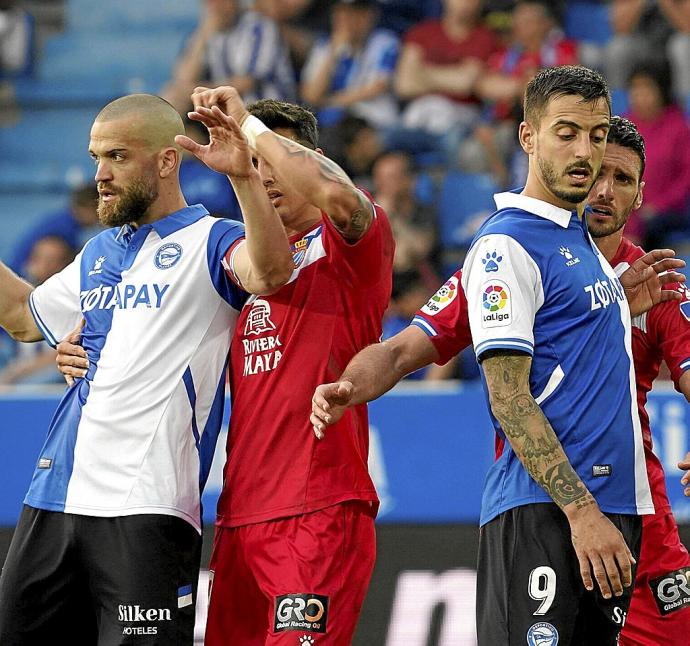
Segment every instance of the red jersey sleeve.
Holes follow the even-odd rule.
[[[677,388],[681,375],[690,368],[690,290],[681,284],[674,288],[682,294],[682,301],[670,301],[658,304],[649,311],[647,319],[648,333],[656,342],[662,351],[663,357],[671,373],[672,378]]]
[[[461,278],[461,271],[457,270],[444,284],[416,314],[411,324],[417,326],[428,335],[440,356],[438,364],[443,365],[460,352],[470,345],[472,341],[468,315],[468,304],[460,282]]]
[[[374,211],[374,217],[370,226],[364,236],[354,243],[348,242],[337,229],[327,214],[323,213],[323,240],[324,250],[342,278],[350,284],[366,286],[375,284],[391,276],[395,246],[392,230],[386,212],[375,203],[367,192],[358,189],[367,197]]]

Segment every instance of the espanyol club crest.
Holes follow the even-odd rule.
[[[295,268],[299,267],[305,256],[308,246],[309,242],[308,238],[302,238],[293,244],[291,249],[292,253],[293,260]]]
[[[154,263],[157,268],[162,269],[168,269],[176,265],[182,257],[182,247],[176,243],[166,243],[157,250],[154,257]]]
[[[531,626],[527,633],[527,644],[530,646],[557,646],[559,639],[559,635],[557,629],[551,624],[547,622],[540,622]]]

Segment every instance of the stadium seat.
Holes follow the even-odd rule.
[[[445,177],[440,190],[439,207],[439,226],[442,246],[446,248],[451,247],[464,247],[469,245],[477,229],[495,209],[493,197],[499,190],[490,175],[480,174],[466,174],[451,170]]]
[[[610,40],[612,33],[610,22],[608,4],[589,2],[572,1],[567,3],[564,19],[564,26],[566,35],[571,38],[583,42],[604,45]]]
[[[14,243],[28,228],[36,223],[39,219],[52,211],[58,210],[67,204],[67,198],[65,194],[50,192],[40,193],[36,192],[32,193],[22,192],[18,193],[0,193],[0,223],[4,232],[0,239],[0,259],[6,259]]]
[[[624,89],[614,89],[611,91],[612,105],[612,113],[615,115],[622,115],[628,111],[629,107],[629,99],[627,91]]]
[[[115,2],[100,2],[95,6],[93,0],[67,0],[67,23],[69,28],[87,31],[100,30],[115,32],[130,32],[134,30],[144,31],[178,29],[191,32],[198,19],[200,2],[196,0],[119,0]]]

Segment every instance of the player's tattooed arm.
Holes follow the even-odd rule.
[[[571,504],[581,508],[595,503],[594,499],[571,465],[553,429],[529,391],[529,379],[531,359],[528,355],[501,350],[485,354],[482,363],[489,393],[492,410],[517,456],[533,479],[543,488],[558,506],[562,509]]]
[[[312,150],[289,138],[274,134],[274,137],[262,137],[258,145],[260,151],[273,166],[282,183],[290,185],[311,203],[325,212],[346,240],[353,242],[359,240],[366,232],[372,223],[374,214],[372,205],[363,193],[356,188],[350,179],[340,166],[319,151]]]

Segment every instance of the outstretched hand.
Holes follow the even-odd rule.
[[[249,114],[245,106],[237,89],[231,86],[220,86],[216,88],[196,87],[192,93],[191,98],[195,111],[200,107],[210,108],[217,106],[227,115],[231,117],[241,126],[244,120]]]
[[[242,132],[236,120],[222,111],[218,106],[214,105],[210,108],[199,106],[192,112],[188,113],[189,118],[202,123],[208,129],[210,142],[204,146],[183,135],[177,135],[175,139],[176,143],[186,150],[193,154],[211,169],[234,178],[241,179],[249,177],[256,172],[252,162],[251,152],[246,138]]]
[[[334,424],[341,419],[346,410],[351,404],[354,392],[353,384],[347,381],[318,385],[312,399],[312,413],[310,417],[314,432],[318,439],[324,439],[326,427]]]
[[[620,280],[624,288],[632,316],[637,316],[649,310],[653,306],[661,302],[672,300],[679,300],[683,297],[675,290],[664,290],[663,286],[672,283],[685,282],[685,276],[675,270],[685,267],[685,261],[674,258],[675,252],[670,249],[660,249],[649,252],[637,260],[621,275]]]

